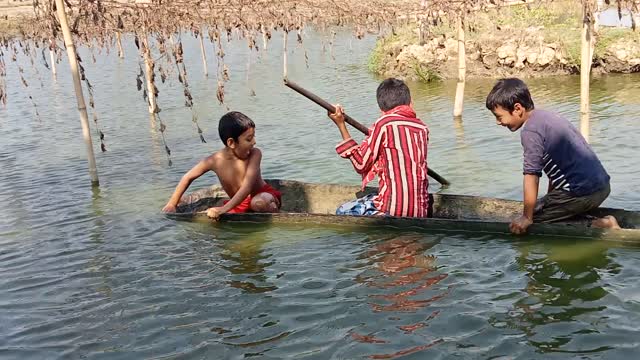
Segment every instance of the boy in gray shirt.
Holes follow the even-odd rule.
[[[557,114],[544,110],[534,109],[534,104],[526,84],[518,78],[500,79],[488,95],[486,101],[486,106],[496,117],[497,124],[509,128],[513,133],[521,128],[521,141],[524,152],[523,174],[524,210],[522,215],[510,224],[510,231],[515,234],[524,234],[533,222],[551,222],[565,220],[584,213],[596,208],[606,199],[610,192],[609,176],[592,149],[575,127],[566,119]],[[610,215],[604,218],[593,220],[592,227],[619,228],[616,219]],[[549,188],[546,195],[538,201],[539,178],[544,170],[549,179]]]

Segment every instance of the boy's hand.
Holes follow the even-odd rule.
[[[337,126],[339,126],[344,125],[345,121],[344,112],[344,110],[342,106],[338,104],[338,105],[335,106],[337,112],[333,113],[328,113],[328,115]]]
[[[219,220],[220,216],[224,213],[220,210],[223,208],[219,207],[212,207],[207,210],[207,216],[212,219],[216,221]]]
[[[162,212],[167,213],[175,213],[176,211],[176,206],[171,204],[167,204],[163,207]]]
[[[526,233],[528,228],[533,222],[532,220],[525,216],[521,216],[516,219],[512,221],[509,227],[510,231],[514,234],[519,235],[524,234]]]

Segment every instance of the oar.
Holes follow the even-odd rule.
[[[285,85],[319,105],[331,113],[335,113],[336,110],[334,106],[316,95],[294,83],[285,78],[284,83]],[[369,129],[365,126],[346,114],[344,114],[345,122],[346,122],[367,136],[369,133]],[[427,167],[427,174],[439,183],[444,186],[450,185],[450,182],[431,169]]]

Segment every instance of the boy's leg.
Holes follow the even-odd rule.
[[[273,194],[266,192],[261,192],[252,197],[251,202],[251,210],[255,212],[272,213],[279,212],[280,204],[277,198]]]
[[[383,214],[375,207],[373,203],[373,199],[377,194],[370,194],[363,197],[346,203],[341,205],[336,211],[336,215],[359,215],[364,216],[379,215]]]
[[[608,184],[604,189],[592,194],[580,197],[576,197],[569,193],[561,190],[553,190],[546,195],[541,199],[539,199],[534,212],[534,223],[545,223],[561,221],[583,214],[600,206],[610,193],[610,188]]]

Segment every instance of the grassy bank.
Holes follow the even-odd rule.
[[[581,32],[582,21],[581,8],[573,1],[555,1],[550,3],[506,7],[472,14],[466,19],[466,42],[468,62],[468,75],[473,76],[492,76],[498,67],[500,75],[513,73],[523,76],[553,75],[560,73],[578,73],[580,64]],[[456,34],[454,28],[446,20],[441,25],[430,27],[425,38],[436,44],[430,47],[419,43],[418,27],[415,23],[398,30],[393,34],[380,38],[370,56],[368,66],[371,71],[378,74],[408,77],[420,80],[455,77],[455,60],[457,56]],[[601,27],[596,37],[597,41],[594,50],[594,68],[602,68],[600,72],[629,72],[640,71],[640,66],[634,62],[640,58],[640,33],[624,28],[607,28]],[[495,54],[504,44],[512,44],[514,49],[525,48],[530,49],[548,47],[552,49],[556,61],[540,65],[533,62],[531,67],[525,60],[523,66],[514,66],[512,61],[504,61]],[[435,61],[421,60],[419,56],[412,56],[401,53],[411,50],[415,53],[417,48],[408,49],[413,45],[423,45],[431,52],[443,48],[447,56],[439,55]],[[499,58],[491,60],[491,56]],[[399,61],[407,63],[399,65]]]

